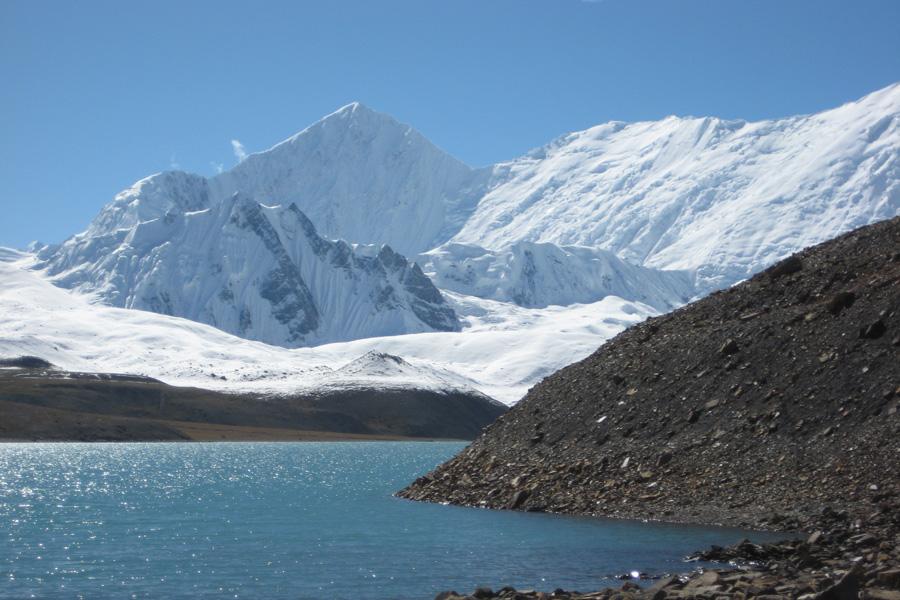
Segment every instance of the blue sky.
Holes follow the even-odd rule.
[[[53,243],[79,231],[116,192],[150,173],[175,167],[207,175],[236,163],[232,140],[238,140],[248,152],[263,150],[354,99],[414,126],[441,147],[470,164],[481,165],[512,158],[563,133],[610,120],[656,119],[673,113],[755,119],[816,111],[838,105],[900,80],[900,2],[809,0],[539,0],[409,1],[355,0],[307,2],[156,1],[152,2],[4,0],[0,10],[0,245],[22,246],[34,238]]]

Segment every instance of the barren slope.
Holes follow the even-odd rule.
[[[863,228],[795,255],[742,284],[626,330],[589,357],[546,378],[464,452],[400,493],[407,498],[493,507],[791,528],[817,523],[825,506],[838,506],[858,515],[872,510],[872,502],[896,494],[900,480],[900,418],[896,409],[900,392],[900,218]]]

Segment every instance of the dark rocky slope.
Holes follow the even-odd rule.
[[[588,358],[549,376],[459,455],[399,493],[406,498],[476,506],[788,529],[821,529],[827,533],[814,541],[832,573],[858,563],[860,585],[877,583],[878,572],[896,569],[900,560],[900,284],[900,217],[858,230],[802,252],[739,285],[626,330]],[[785,549],[793,569],[815,568]],[[811,545],[796,544],[808,557]],[[811,585],[816,592],[830,580]]]
[[[506,408],[478,394],[440,393],[428,390],[342,390],[319,395],[297,395],[273,398],[171,386],[154,379],[133,376],[65,372],[48,367],[49,363],[30,356],[0,361],[0,395],[0,440],[83,440],[277,439],[437,438],[473,439],[486,424],[504,412]]]

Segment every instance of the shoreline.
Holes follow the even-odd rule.
[[[57,431],[41,435],[17,436],[0,435],[0,444],[28,443],[149,443],[280,442],[303,442],[410,441],[434,442],[443,441],[464,442],[468,440],[449,438],[398,436],[381,434],[366,434],[268,427],[227,425],[223,424],[118,416],[42,407],[38,408],[27,404],[0,400],[0,410],[14,408],[20,417],[30,418],[37,416],[42,420],[57,419],[81,419],[80,425],[86,429],[102,426],[96,429],[97,433],[86,432],[80,436],[67,436],[63,432]]]
[[[900,304],[900,221],[899,217],[861,228],[788,257],[743,282],[625,330],[588,357],[546,378],[461,453],[398,493],[406,498],[494,508],[704,523],[724,523],[767,530],[812,532],[805,540],[710,549],[697,556],[733,564],[710,575],[697,575],[654,588],[652,598],[758,597],[813,600],[900,600]],[[644,597],[627,585],[620,597]]]
[[[789,531],[766,529],[757,530],[785,534],[785,539],[757,544],[745,539],[727,547],[713,546],[705,550],[699,550],[685,557],[686,567],[692,560],[722,565],[709,568],[700,567],[673,574],[669,573],[618,577],[625,582],[618,588],[609,587],[589,592],[570,591],[558,589],[552,591],[518,590],[508,586],[494,590],[482,586],[469,594],[446,591],[438,593],[434,600],[460,600],[485,599],[512,600],[638,600],[746,598],[764,598],[768,600],[849,600],[853,599],[900,600],[900,497],[892,490],[885,500],[870,508],[874,511],[865,516],[842,509],[837,510],[827,507],[811,521],[816,525],[808,532],[795,531],[792,538]],[[684,525],[723,526],[715,523],[640,519],[645,522],[653,521]],[[634,518],[594,515],[600,518]]]

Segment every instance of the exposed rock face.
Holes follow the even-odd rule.
[[[426,331],[455,331],[460,327],[456,314],[420,268],[387,246],[369,247],[324,239],[295,204],[270,207],[238,195],[209,206],[205,179],[170,172],[146,180],[104,210],[87,232],[41,252],[42,265],[60,286],[91,292],[107,304],[189,318],[242,337],[290,347],[384,335]]]
[[[900,219],[895,218],[851,233],[802,252],[742,284],[625,331],[588,358],[545,379],[461,454],[400,493],[407,498],[489,507],[787,528],[815,526],[824,506],[837,505],[853,514],[868,514],[876,500],[900,492],[900,414]]]

